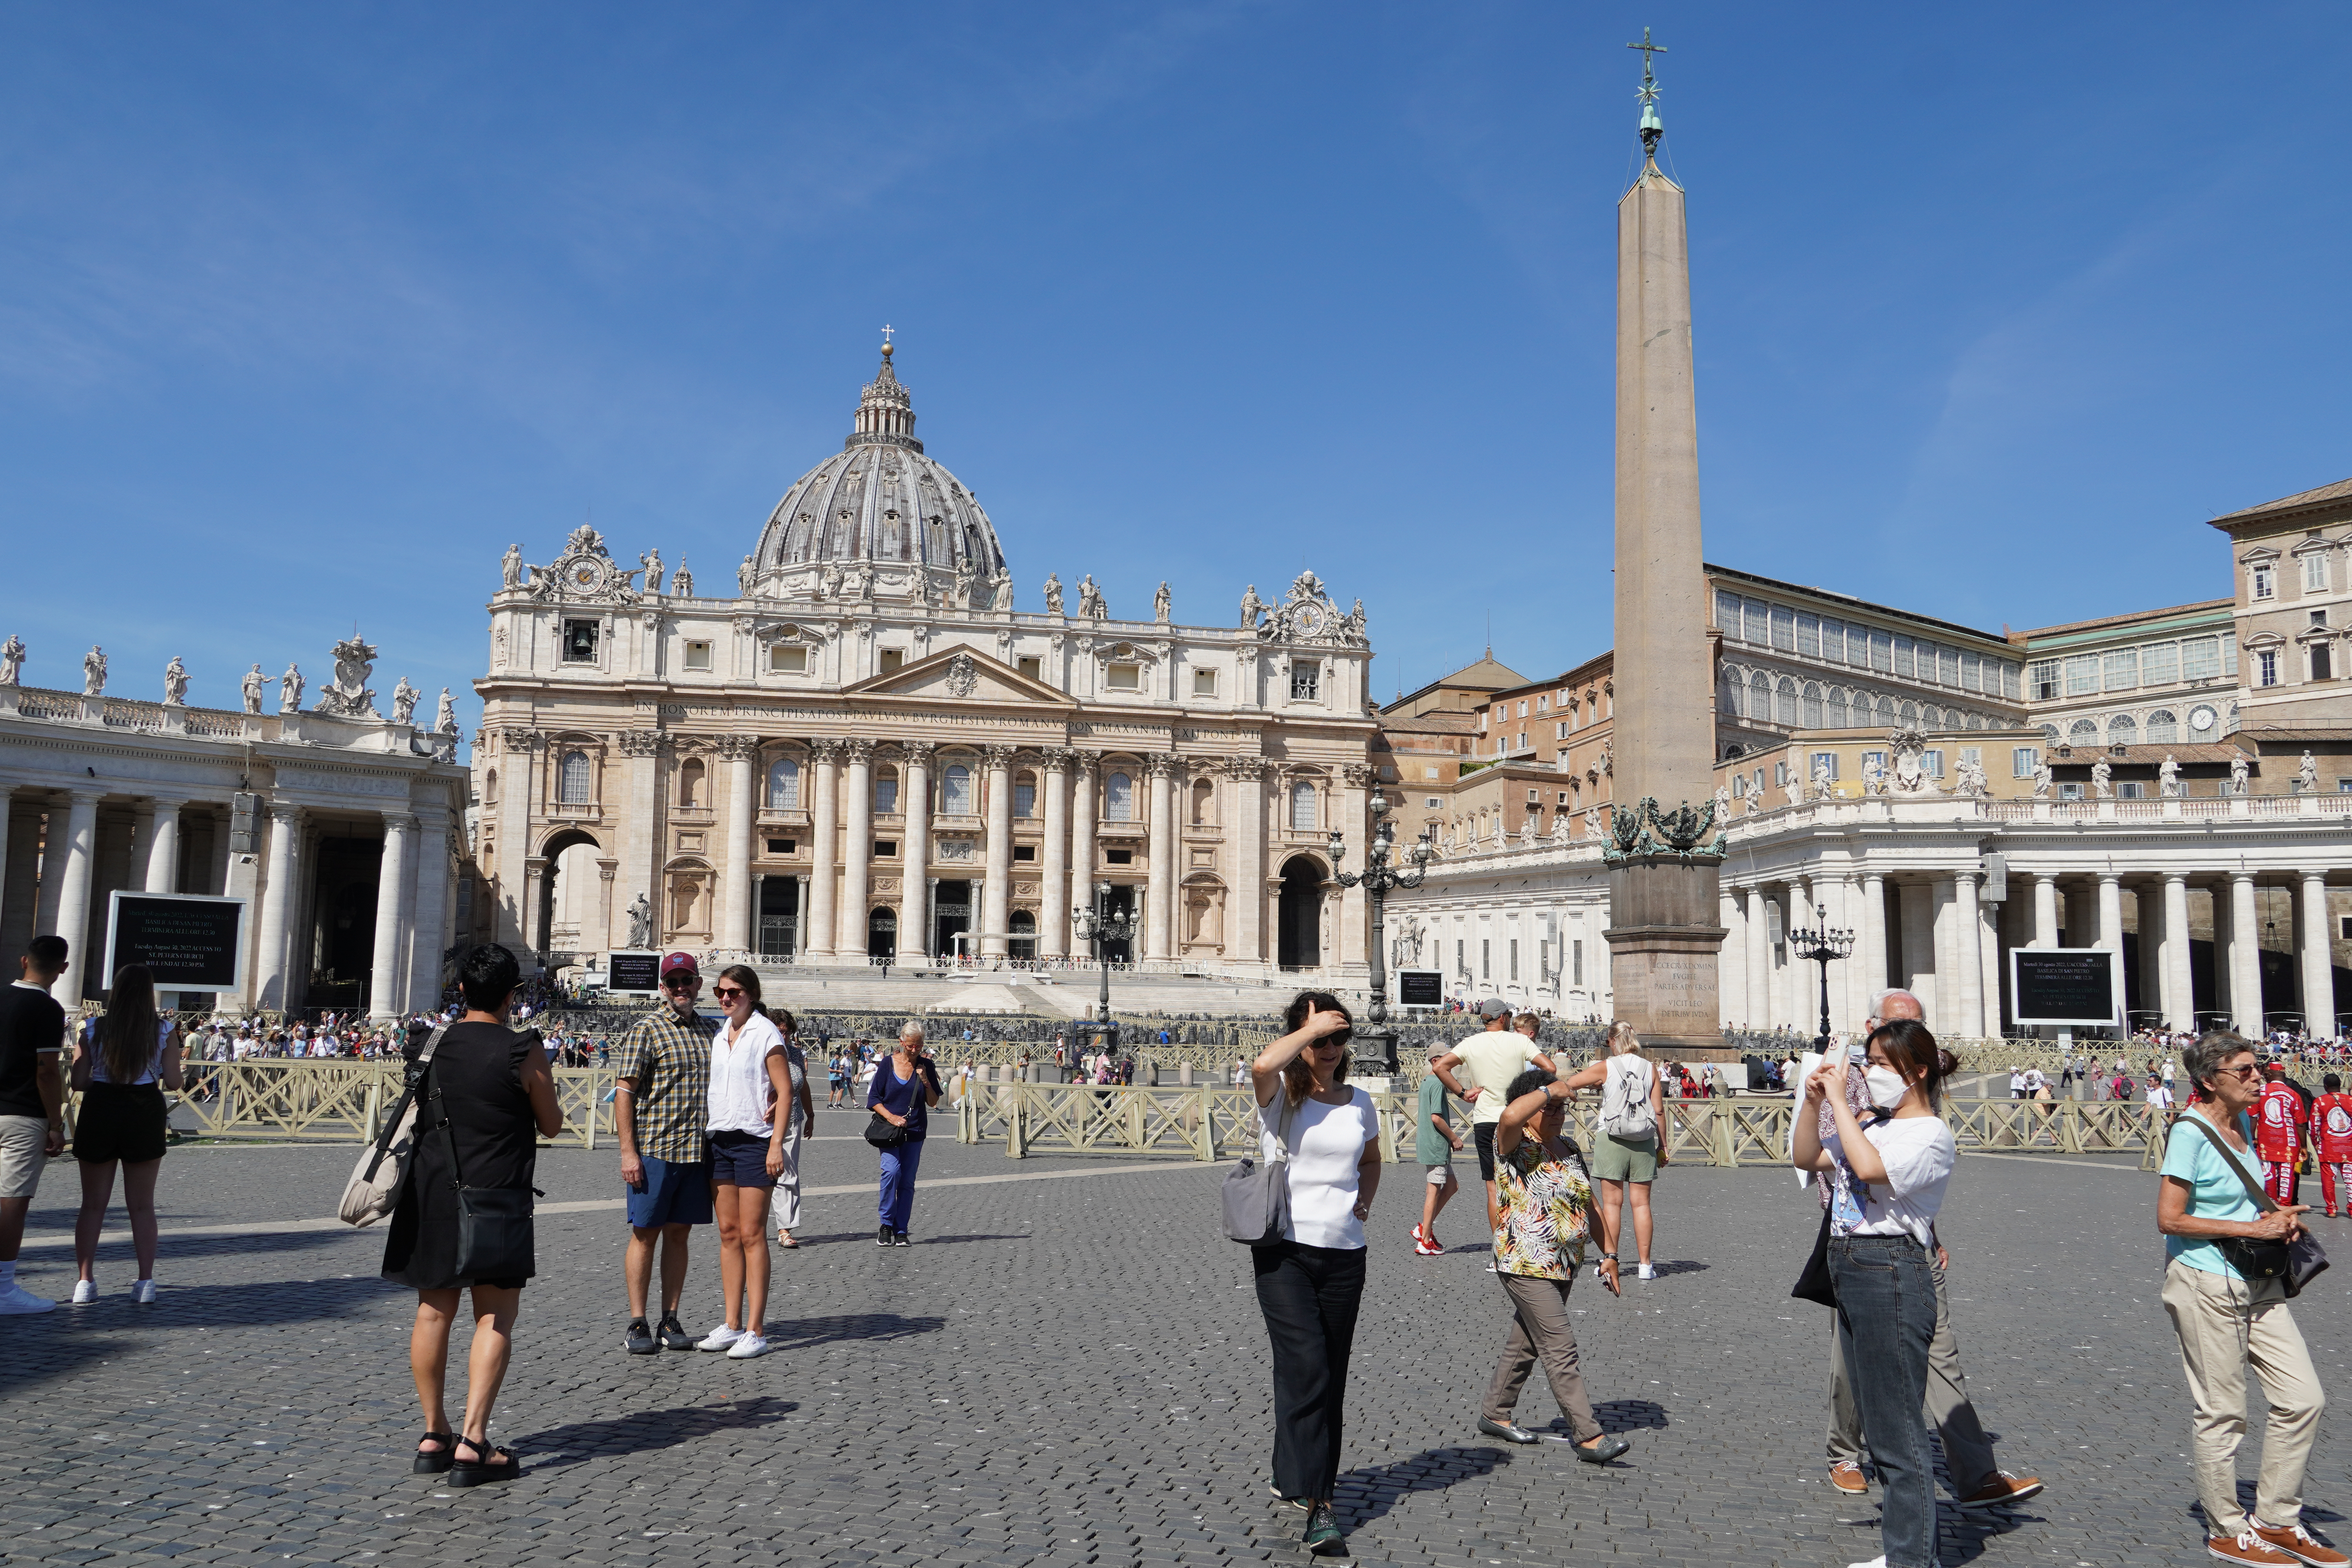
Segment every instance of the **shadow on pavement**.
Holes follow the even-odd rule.
[[[796,1402],[761,1395],[752,1398],[642,1412],[562,1426],[514,1440],[513,1448],[524,1460],[525,1474],[568,1468],[598,1458],[656,1451],[721,1432],[751,1429],[770,1425],[799,1408]]]
[[[1033,1233],[972,1233],[958,1235],[929,1236],[914,1235],[910,1246],[925,1247],[1002,1240],[1034,1240]],[[875,1229],[819,1235],[802,1235],[798,1238],[803,1247],[816,1245],[862,1242],[874,1245]]]
[[[945,1318],[933,1316],[908,1317],[892,1311],[824,1317],[770,1322],[767,1334],[780,1351],[805,1350],[844,1342],[886,1342],[937,1331],[945,1326]]]
[[[1335,1510],[1351,1531],[1385,1516],[1400,1500],[1413,1493],[1441,1490],[1466,1480],[1485,1477],[1510,1464],[1509,1458],[1500,1450],[1484,1446],[1462,1446],[1424,1450],[1409,1458],[1383,1465],[1343,1472],[1336,1482]]]
[[[1605,1431],[1613,1433],[1632,1429],[1665,1429],[1669,1425],[1667,1413],[1663,1405],[1641,1398],[1603,1402],[1593,1406],[1594,1415]]]

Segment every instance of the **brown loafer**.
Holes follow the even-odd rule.
[[[2346,1554],[2321,1543],[2309,1535],[2298,1523],[2287,1526],[2274,1527],[2254,1523],[2252,1534],[2273,1551],[2295,1559],[2313,1568],[2345,1568],[2351,1561]]]
[[[1843,1461],[1831,1466],[1829,1473],[1830,1482],[1836,1490],[1851,1495],[1866,1495],[1869,1483],[1859,1465],[1851,1461]]]

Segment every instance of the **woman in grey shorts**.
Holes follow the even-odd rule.
[[[1622,1205],[1630,1193],[1639,1260],[1638,1278],[1648,1281],[1656,1278],[1652,1259],[1653,1228],[1650,1186],[1660,1166],[1670,1163],[1662,1136],[1664,1121],[1662,1077],[1642,1053],[1631,1023],[1620,1021],[1610,1026],[1601,1112],[1591,1170],[1601,1189],[1600,1213],[1607,1218],[1607,1236],[1622,1236]]]

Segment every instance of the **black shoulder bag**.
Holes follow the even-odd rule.
[[[440,1116],[439,1126],[459,1212],[458,1239],[453,1270],[455,1277],[484,1284],[502,1279],[528,1279],[535,1273],[535,1239],[533,1214],[535,1188],[469,1187],[462,1178],[446,1104],[437,1081],[433,1081],[431,1098]],[[530,1031],[531,1049],[540,1049],[536,1031]]]
[[[911,1137],[910,1126],[902,1126],[892,1123],[877,1110],[869,1117],[869,1123],[863,1135],[866,1142],[881,1151],[898,1148]],[[918,1101],[925,1093],[927,1087],[937,1080],[928,1072],[928,1059],[919,1059],[913,1079],[909,1080],[911,1088],[907,1120],[910,1125]],[[877,1071],[889,1070],[895,1081],[897,1075],[885,1060]]]
[[[1837,1305],[1833,1281],[1826,1260],[1835,1200],[1832,1193],[1823,1206],[1821,1222],[1811,1255],[1790,1293],[1792,1299],[1811,1301],[1834,1309]],[[1831,1173],[1813,1173],[1817,1183],[1827,1182]],[[1853,1184],[1861,1189],[1862,1201],[1867,1201],[1867,1186],[1856,1181]],[[1881,1113],[1868,1124],[1874,1126],[1889,1118]],[[1796,1109],[1801,1115],[1806,1107],[1801,1099]]]
[[[2306,1230],[2296,1236],[2292,1242],[2234,1237],[2210,1238],[2226,1259],[2250,1282],[2271,1279],[2280,1279],[2289,1299],[2298,1296],[2307,1284],[2328,1268],[2330,1263],[2317,1239]],[[2208,1139],[2238,1176],[2263,1212],[2273,1212],[2281,1207],[2236,1158],[2235,1153],[2204,1117],[2192,1111],[2179,1118],[2174,1124],[2191,1123]]]

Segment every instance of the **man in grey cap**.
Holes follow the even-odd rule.
[[[1504,1092],[1512,1080],[1530,1065],[1557,1072],[1549,1058],[1536,1050],[1530,1039],[1510,1028],[1511,1008],[1505,1000],[1491,997],[1478,1006],[1485,1030],[1432,1061],[1431,1069],[1451,1093],[1473,1103],[1473,1133],[1486,1189],[1489,1231],[1498,1225],[1494,1147],[1495,1129],[1507,1104]]]

